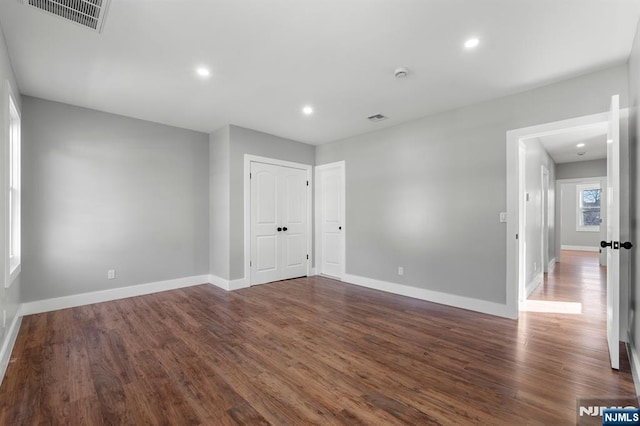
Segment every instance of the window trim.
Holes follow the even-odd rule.
[[[602,220],[602,195],[603,191],[602,186],[600,182],[590,182],[588,183],[582,183],[576,185],[576,232],[600,232],[600,225],[596,226],[588,226],[582,225],[582,213],[583,209],[582,202],[582,192],[585,190],[595,189],[599,189],[601,194],[600,215]]]
[[[9,81],[5,79],[5,86],[3,103],[4,119],[4,168],[5,172],[3,177],[4,187],[4,233],[5,237],[4,256],[4,287],[9,289],[21,271],[21,144],[21,111],[16,97]],[[15,153],[12,149],[12,140],[16,136],[13,132],[17,132],[17,149]],[[11,123],[17,119],[17,130]],[[11,203],[12,199],[17,199],[17,205]],[[17,217],[16,221],[12,221],[12,217]],[[14,163],[17,169],[13,167]]]

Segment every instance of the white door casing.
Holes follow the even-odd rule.
[[[340,279],[344,277],[345,269],[345,166],[343,161],[316,167],[316,256],[316,267],[318,273]]]
[[[607,242],[612,243],[613,247],[607,247],[607,338],[612,369],[619,369],[619,312],[620,296],[619,291],[620,279],[620,156],[619,119],[619,95],[613,95],[611,102],[611,106],[609,114],[609,127],[607,141]]]
[[[541,137],[596,127],[605,127],[609,120],[609,113],[601,113],[511,130],[506,132],[507,167],[507,233],[506,237],[507,253],[506,276],[506,303],[504,316],[517,319],[519,315],[519,307],[522,297],[524,287],[522,270],[523,266],[522,260],[526,252],[525,242],[519,238],[524,225],[523,200],[524,191],[521,186],[523,167],[521,148],[521,141],[535,137]]]
[[[310,196],[309,192],[310,166],[253,156],[245,155],[245,164],[246,180],[245,187],[245,276],[250,285],[309,275],[310,233]]]

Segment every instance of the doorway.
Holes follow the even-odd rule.
[[[522,279],[521,266],[528,264],[527,259],[531,251],[526,248],[532,244],[531,239],[526,237],[532,217],[521,219],[522,200],[525,196],[528,201],[531,194],[522,192],[518,177],[522,175],[520,155],[520,147],[524,140],[547,137],[563,137],[572,132],[588,131],[597,128],[607,128],[607,143],[608,175],[620,176],[620,168],[625,166],[620,161],[620,137],[619,133],[620,123],[618,101],[619,97],[616,95],[611,98],[611,108],[609,113],[604,113],[519,129],[507,132],[507,190],[508,194],[507,209],[507,217],[516,219],[507,223],[507,293],[509,309],[514,318],[518,318],[518,310],[526,299],[526,289],[527,281]],[[609,258],[608,276],[606,288],[607,292],[607,336],[612,368],[618,368],[618,331],[623,321],[619,313],[627,311],[626,304],[628,299],[622,290],[622,304],[618,293],[620,282],[617,278],[611,279],[611,262]],[[619,177],[615,179],[608,178],[609,194],[615,194],[607,198],[607,208],[618,213],[608,215],[609,219],[607,224],[609,240],[613,242],[613,249],[617,249],[620,243],[619,222],[622,218],[624,233],[628,232],[628,208],[620,208],[619,200],[628,192],[628,184],[623,183],[621,189]],[[612,254],[618,257],[619,251],[610,249],[608,255],[610,259]],[[621,268],[615,267],[616,275]]]

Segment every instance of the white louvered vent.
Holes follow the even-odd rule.
[[[69,20],[98,32],[102,31],[106,14],[110,0],[27,0],[28,5]]]

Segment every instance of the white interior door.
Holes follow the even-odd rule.
[[[252,285],[298,277],[307,275],[308,234],[307,171],[300,169],[258,162],[251,162],[250,205],[250,247],[251,262],[250,269]]]
[[[280,221],[279,167],[273,165],[251,162],[251,169],[251,265],[251,284],[258,284],[280,280],[280,243],[277,229]]]
[[[280,279],[288,279],[307,275],[307,171],[286,167],[280,167],[279,173],[281,190],[281,198],[280,225],[283,230],[279,234],[281,251],[280,266],[281,272]]]
[[[344,232],[344,162],[339,163],[321,166],[316,169],[317,173],[316,177],[318,210],[319,234],[320,242],[318,262],[318,273],[341,279],[344,273],[344,247],[345,243]]]
[[[611,102],[607,148],[607,243],[612,244],[607,249],[607,336],[611,365],[615,369],[619,369],[619,286],[620,264],[620,155],[619,126],[619,95],[613,95]]]

